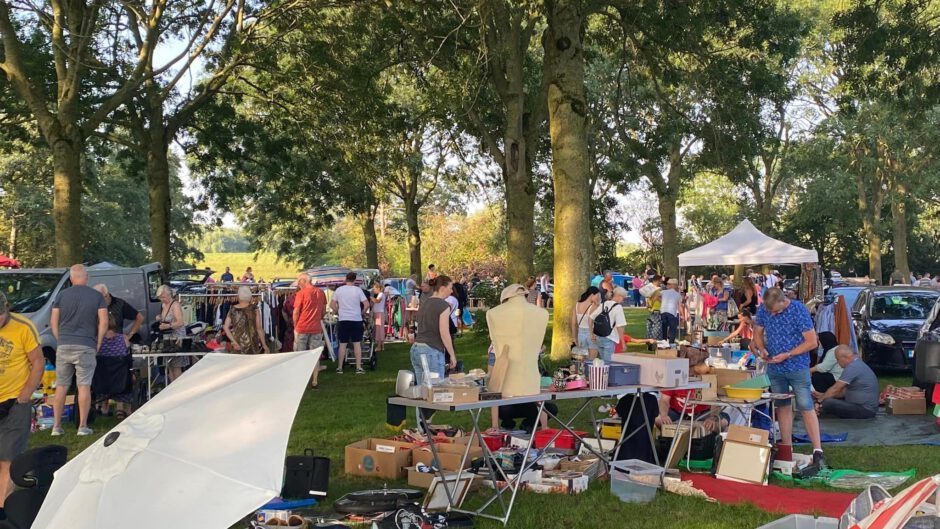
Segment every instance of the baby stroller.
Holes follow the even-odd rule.
[[[377,355],[373,349],[374,324],[369,317],[364,320],[364,326],[363,339],[361,343],[361,359],[363,367],[368,367],[369,370],[374,371],[377,366]],[[355,356],[353,350],[352,345],[348,343],[346,351],[345,365],[355,366]],[[339,344],[335,325],[330,325],[331,334],[330,339],[338,356]]]

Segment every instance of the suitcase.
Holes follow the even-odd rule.
[[[325,457],[316,457],[312,449],[306,449],[303,455],[287,456],[285,463],[285,478],[281,496],[286,499],[322,498],[326,496],[328,488],[330,460]]]

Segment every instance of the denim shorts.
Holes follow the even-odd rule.
[[[431,373],[436,373],[439,379],[445,378],[445,357],[444,353],[433,348],[426,344],[420,343],[414,343],[411,348],[410,353],[412,365],[415,375],[416,382],[420,385],[425,383],[425,372],[422,364],[421,357],[426,355],[428,370]]]
[[[597,337],[596,349],[598,350],[598,357],[602,359],[607,363],[612,362],[612,357],[616,348],[616,343],[604,337]]]
[[[814,404],[812,396],[812,388],[811,377],[809,369],[780,373],[768,373],[771,383],[771,392],[780,394],[792,392],[795,396],[798,410],[804,412],[814,410]],[[782,407],[791,405],[791,399],[776,401],[776,406]]]
[[[596,350],[597,346],[592,340],[592,335],[589,329],[585,328],[579,328],[578,331],[577,341],[577,345],[581,347]]]

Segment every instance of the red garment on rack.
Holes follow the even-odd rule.
[[[834,311],[834,332],[838,344],[843,345],[851,345],[850,321],[848,312],[845,301],[844,296],[838,295],[836,301]]]

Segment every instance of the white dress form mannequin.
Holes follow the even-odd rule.
[[[543,344],[549,317],[548,311],[527,302],[525,296],[517,295],[486,312],[486,316],[490,338],[497,356],[497,363],[501,363],[500,356],[504,354],[508,355],[508,367],[499,387],[490,387],[491,390],[500,391],[503,397],[534,395],[540,392],[540,374],[538,364],[539,353]]]

